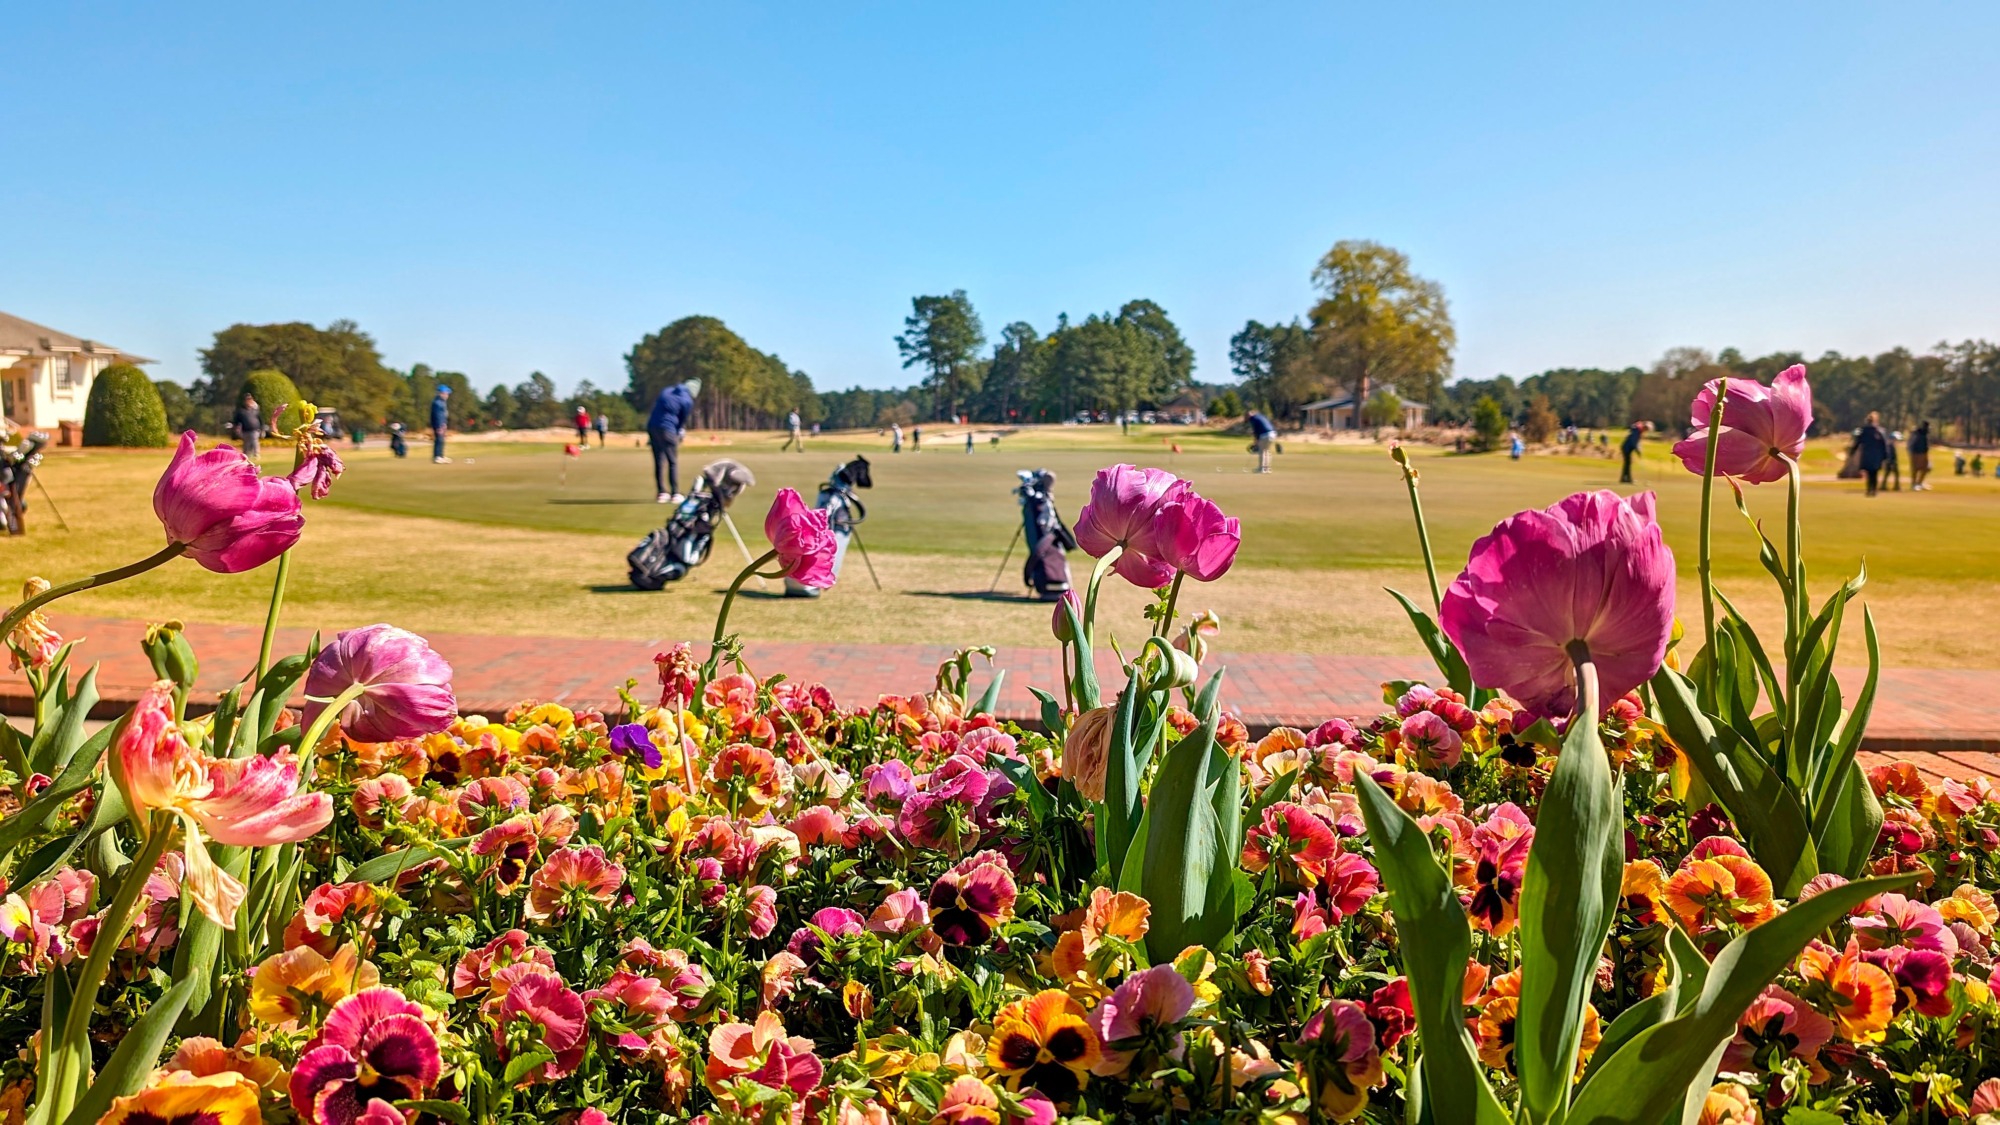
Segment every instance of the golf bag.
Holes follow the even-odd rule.
[[[1052,495],[1055,474],[1045,469],[1017,471],[1021,483],[1015,491],[1022,509],[1023,537],[1028,549],[1023,574],[1024,584],[1033,588],[1041,601],[1058,601],[1071,586],[1067,552],[1077,548],[1076,540],[1057,512]]]
[[[49,434],[41,431],[32,431],[21,435],[21,444],[0,445],[0,529],[11,535],[25,534],[26,495],[35,467],[42,462],[41,449],[49,442]]]
[[[818,493],[815,507],[827,512],[829,529],[836,542],[833,570],[837,579],[856,526],[866,518],[866,508],[855,495],[855,488],[873,488],[869,464],[863,456],[857,458],[835,470]],[[785,581],[786,597],[817,598],[823,590],[803,584],[788,575]]]
[[[403,458],[407,456],[407,444],[405,434],[405,428],[401,422],[391,422],[388,427],[390,449],[393,455],[398,458]]]
[[[649,533],[627,556],[630,584],[643,590],[658,590],[669,582],[678,580],[708,559],[715,535],[727,509],[744,490],[755,483],[753,474],[744,466],[731,460],[720,460],[704,467],[691,493],[671,512],[664,527]]]

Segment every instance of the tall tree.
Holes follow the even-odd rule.
[[[1289,324],[1265,325],[1253,319],[1231,339],[1230,355],[1232,371],[1241,382],[1245,399],[1280,419],[1295,419],[1301,406],[1319,396],[1327,383],[1314,361],[1310,333],[1295,320]]]
[[[402,396],[403,383],[399,375],[383,365],[374,340],[351,320],[336,320],[323,329],[301,322],[261,325],[237,324],[216,333],[213,345],[201,351],[201,362],[208,379],[199,387],[201,400],[218,407],[233,408],[250,371],[275,369],[287,374],[305,398],[322,407],[332,407],[353,420],[374,423],[386,418]]]
[[[1169,397],[1184,388],[1191,380],[1195,363],[1194,353],[1166,311],[1156,303],[1147,299],[1137,299],[1128,302],[1119,309],[1116,320],[1141,330],[1153,343],[1158,352],[1158,368],[1150,394],[1159,397]]]
[[[1367,401],[1373,385],[1392,383],[1404,397],[1433,402],[1450,372],[1456,337],[1442,285],[1416,275],[1406,254],[1373,241],[1349,240],[1336,243],[1313,271],[1312,280],[1324,296],[1309,312],[1315,349],[1321,369],[1339,385],[1350,388],[1357,406]]]
[[[1030,399],[1040,363],[1045,359],[1038,332],[1027,322],[1015,322],[1005,326],[986,366],[979,396],[979,412],[989,419],[1003,424],[1015,420]]]
[[[940,417],[955,417],[965,396],[978,390],[976,354],[984,343],[983,327],[964,289],[945,296],[919,296],[912,299],[912,313],[905,321],[905,331],[895,338],[905,368],[920,366],[927,370],[926,384],[936,397]]]
[[[696,424],[705,427],[763,427],[803,401],[798,388],[803,373],[792,372],[776,357],[757,351],[715,317],[690,315],[644,337],[625,358],[629,376],[627,399],[640,414],[648,412],[659,389],[696,377],[703,381],[696,405]]]

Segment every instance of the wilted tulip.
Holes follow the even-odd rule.
[[[1080,713],[1071,725],[1064,743],[1063,760],[1063,774],[1086,800],[1099,801],[1104,800],[1114,707],[1100,706]]]
[[[1673,627],[1674,561],[1655,520],[1654,495],[1648,492],[1626,499],[1604,490],[1575,494],[1545,510],[1529,510],[1506,518],[1473,546],[1466,568],[1445,592],[1440,616],[1443,628],[1463,654],[1477,684],[1504,690],[1533,715],[1557,719],[1576,707],[1573,661],[1586,658],[1597,667],[1602,709],[1649,679],[1660,668]]]
[[[837,544],[828,527],[828,518],[825,511],[807,508],[795,489],[786,488],[778,490],[765,521],[765,532],[777,555],[781,571],[803,585],[824,591],[835,583],[833,560],[837,551]]]
[[[359,742],[384,742],[417,737],[447,729],[457,716],[450,665],[418,635],[383,623],[340,633],[316,658],[306,678],[304,721],[309,728],[327,707],[344,696],[348,697],[337,718],[345,735]]]
[[[260,477],[256,466],[235,449],[226,446],[195,454],[196,434],[185,432],[171,462],[155,487],[154,508],[170,543],[183,546],[187,555],[206,568],[219,573],[234,573],[257,568],[297,543],[304,523],[295,486],[282,477]]]
[[[1795,462],[1802,452],[1813,417],[1812,396],[1804,365],[1794,365],[1779,373],[1769,387],[1748,378],[1728,379],[1716,452],[1716,473],[1754,483],[1768,483],[1783,479],[1789,474],[1788,460]],[[1724,380],[1710,380],[1694,398],[1691,414],[1695,431],[1672,450],[1693,473],[1704,473],[1710,423]]]

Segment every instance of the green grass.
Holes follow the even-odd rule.
[[[752,596],[732,618],[748,639],[1040,643],[1047,635],[1044,609],[984,594],[1017,523],[1014,470],[1047,466],[1058,474],[1058,504],[1073,519],[1096,469],[1123,459],[1174,469],[1244,522],[1244,547],[1230,576],[1184,596],[1183,605],[1215,608],[1225,619],[1224,648],[1405,653],[1414,643],[1380,586],[1392,583],[1422,600],[1424,586],[1405,490],[1383,446],[1289,442],[1272,476],[1251,475],[1242,440],[1163,426],[1121,436],[1105,426],[1011,432],[994,448],[982,430],[974,453],[928,427],[926,452],[892,455],[874,434],[821,439],[804,455],[778,452],[779,436],[745,435],[713,444],[698,438],[684,449],[684,479],[720,455],[749,464],[759,481],[733,513],[755,550],[767,497],[784,485],[810,496],[830,469],[860,451],[876,466],[863,535],[886,588],[876,591],[853,553],[839,589],[810,605]],[[348,454],[349,470],[326,503],[309,505],[309,529],[296,564],[287,620],[339,627],[386,619],[427,631],[597,634],[644,637],[704,636],[737,552],[725,539],[710,566],[659,595],[624,590],[623,553],[664,514],[652,501],[650,457],[627,438],[566,463],[560,445],[457,440],[448,467],[416,455],[398,462],[378,444]],[[1937,492],[1864,498],[1857,483],[1832,480],[1833,450],[1813,449],[1804,504],[1809,567],[1822,594],[1867,559],[1870,596],[1892,664],[1990,666],[1983,608],[2000,604],[2000,482],[1940,476]],[[0,543],[0,581],[40,573],[59,580],[140,557],[160,541],[146,500],[163,455],[88,450],[51,457],[43,472],[75,531],[55,531],[45,504],[31,510],[32,536]],[[1424,502],[1445,581],[1496,518],[1585,488],[1616,487],[1616,459],[1564,453],[1459,456],[1419,449]],[[178,562],[142,579],[64,602],[70,613],[240,621],[261,619],[267,576],[216,577]],[[1659,443],[1648,444],[1637,486],[1658,491],[1662,522],[1682,567],[1681,615],[1698,630],[1699,598],[1692,585],[1700,488]],[[1761,619],[1776,607],[1747,524],[1718,493],[1718,576],[1727,591]],[[1774,485],[1747,490],[1751,509],[1777,532],[1784,524],[1784,488]],[[1019,551],[998,584],[1002,594],[1018,591]],[[1142,595],[1119,590],[1114,610],[1135,613]]]

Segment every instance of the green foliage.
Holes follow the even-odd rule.
[[[1300,406],[1319,398],[1326,387],[1325,378],[1314,363],[1310,333],[1299,323],[1264,325],[1253,319],[1230,340],[1231,370],[1242,383],[1243,395],[1247,403],[1262,403],[1272,417],[1285,420],[1298,418]]]
[[[1350,240],[1337,243],[1320,261],[1311,277],[1324,296],[1310,311],[1311,335],[1319,368],[1336,385],[1349,388],[1359,404],[1368,402],[1372,385],[1390,382],[1421,401],[1433,400],[1449,375],[1456,338],[1442,286],[1415,274],[1407,255],[1377,242]]]
[[[921,367],[927,370],[926,386],[934,392],[940,418],[956,416],[964,399],[979,388],[982,369],[974,357],[984,342],[984,329],[964,289],[941,296],[919,296],[912,299],[912,314],[904,320],[904,332],[895,338],[905,368]]]
[[[1474,405],[1471,418],[1474,435],[1475,448],[1482,451],[1493,449],[1507,431],[1508,421],[1497,401],[1490,396],[1479,399]]]
[[[153,380],[153,384],[161,399],[169,435],[176,435],[190,429],[203,429],[202,411],[187,389],[170,380]]]
[[[400,422],[412,432],[428,429],[431,404],[440,385],[450,386],[452,392],[447,401],[447,424],[452,430],[467,431],[479,429],[484,405],[464,373],[449,371],[434,371],[428,364],[418,363],[403,378],[404,388],[388,415],[388,421]]]
[[[138,367],[126,364],[116,364],[100,372],[92,384],[85,408],[83,438],[86,446],[163,447],[172,443],[166,412],[159,391]]]
[[[683,318],[642,339],[625,358],[629,377],[626,399],[640,417],[649,412],[661,388],[699,378],[703,385],[696,403],[695,425],[707,427],[766,428],[775,425],[789,410],[803,407],[812,394],[810,380],[801,372],[792,372],[778,357],[755,350],[715,317],[693,316]]]
[[[1362,416],[1364,425],[1373,428],[1392,426],[1400,424],[1403,413],[1403,401],[1393,390],[1383,388],[1374,392],[1363,406]]]
[[[1224,418],[1239,418],[1244,416],[1245,410],[1242,398],[1235,389],[1228,389],[1219,394],[1209,403],[1208,412],[1210,416]]]
[[[1547,394],[1537,394],[1530,405],[1523,422],[1523,435],[1526,441],[1538,444],[1547,444],[1554,439],[1560,427],[1560,420],[1552,409]]]
[[[297,394],[319,406],[332,408],[351,421],[370,423],[387,417],[403,397],[404,379],[383,364],[374,340],[350,320],[336,320],[323,329],[301,322],[264,325],[237,324],[216,334],[214,344],[200,353],[203,368],[209,378],[196,397],[222,409],[223,422],[234,409],[250,373],[263,370],[283,371],[296,386]],[[268,422],[275,403],[259,395]]]
[[[233,413],[245,393],[257,400],[264,425],[288,432],[299,424],[308,404],[307,399],[286,374],[273,368],[252,372],[246,377],[238,394],[228,401],[224,421]]]

